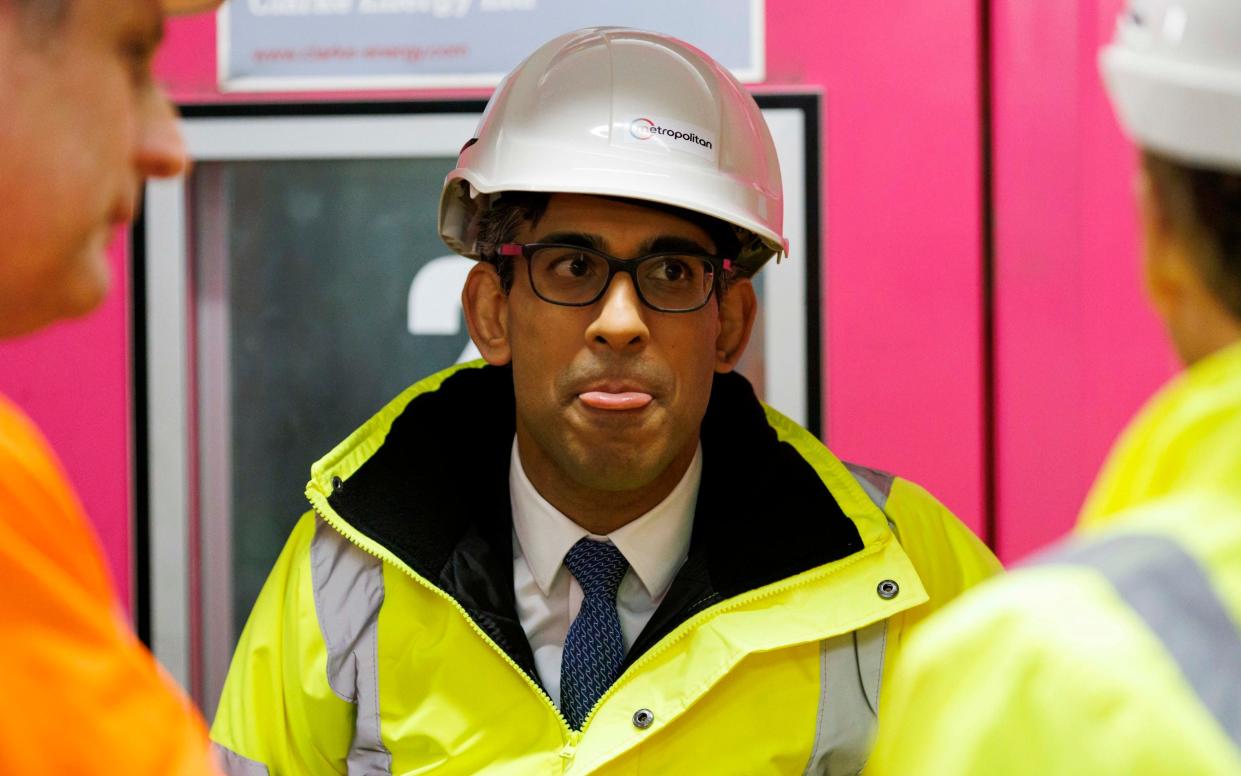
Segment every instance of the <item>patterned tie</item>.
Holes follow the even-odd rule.
[[[618,677],[626,653],[615,603],[618,587],[629,566],[623,555],[614,545],[582,538],[567,552],[564,563],[579,583],[585,595],[580,610],[569,629],[564,646],[561,673],[561,710],[572,729],[579,730],[596,702]]]

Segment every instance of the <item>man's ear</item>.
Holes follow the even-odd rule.
[[[471,268],[462,291],[462,304],[470,337],[485,360],[492,365],[501,366],[511,362],[511,347],[508,335],[508,296],[503,289],[500,276],[493,265],[480,261]]]
[[[757,297],[751,282],[748,278],[733,282],[719,299],[720,331],[717,341],[715,372],[726,373],[733,370],[743,354],[749,341],[757,314]]]
[[[1168,324],[1177,319],[1194,279],[1195,271],[1188,258],[1188,247],[1170,215],[1165,209],[1165,201],[1157,190],[1155,182],[1145,168],[1140,168],[1137,182],[1139,211],[1143,234],[1142,257],[1142,272],[1145,289],[1152,305],[1163,320]]]

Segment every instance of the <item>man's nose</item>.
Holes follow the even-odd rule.
[[[172,177],[185,172],[188,166],[188,157],[177,119],[176,111],[161,89],[151,88],[143,98],[135,152],[135,166],[142,177]]]
[[[631,278],[627,275],[618,273],[612,279],[608,289],[598,304],[598,313],[586,331],[587,341],[595,345],[603,346],[619,352],[640,347],[650,338],[645,318],[647,311],[638,295]]]

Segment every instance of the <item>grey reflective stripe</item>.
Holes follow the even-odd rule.
[[[1241,634],[1199,563],[1173,540],[1152,535],[1118,535],[1094,542],[1071,546],[1038,559],[1037,564],[1069,564],[1090,567],[1101,573],[1155,634],[1178,665],[1184,677],[1233,743],[1241,749]]]
[[[877,725],[877,716],[886,642],[887,621],[881,620],[856,631],[825,640],[821,644],[821,687],[814,745],[805,773],[830,776],[850,776],[861,772],[871,753]],[[845,466],[867,495],[886,516],[886,505],[894,479],[892,474],[846,462]],[[896,525],[888,518],[889,525],[896,531]]]
[[[312,580],[317,617],[327,649],[327,681],[335,693],[357,706],[355,730],[347,760],[348,774],[391,774],[391,755],[382,742],[379,707],[379,683],[377,669],[377,619],[384,597],[382,562],[352,544],[322,519],[318,519],[310,553]]]
[[[860,772],[865,765],[872,749],[877,723],[877,713],[886,639],[887,621],[882,620],[856,631],[825,640],[821,644],[821,688],[814,748],[804,773],[831,776],[851,776]]]
[[[846,462],[843,463],[871,500],[882,510],[884,510],[895,478],[893,474]]]
[[[221,770],[228,776],[269,776],[268,768],[263,764],[242,756],[216,743],[212,743],[212,749],[217,763]]]

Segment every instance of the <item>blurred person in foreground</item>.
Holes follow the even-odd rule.
[[[186,167],[185,154],[172,107],[152,79],[151,62],[162,36],[165,13],[202,11],[218,3],[160,0],[0,0],[0,299],[0,338],[14,338],[90,311],[101,301],[109,284],[105,250],[114,234],[134,217],[144,178],[176,175]],[[6,702],[0,706],[0,774],[214,774],[202,720],[128,627],[97,540],[60,465],[32,422],[0,395],[0,685]]]
[[[1144,239],[1144,273],[1150,299],[1187,369],[1152,399],[1122,435],[1086,501],[1076,537],[1005,578],[964,597],[914,634],[898,666],[874,770],[885,774],[989,774],[1241,774],[1241,4],[1233,0],[1132,0],[1119,22],[1117,38],[1101,55],[1102,70],[1120,121],[1142,148],[1138,195]]]

